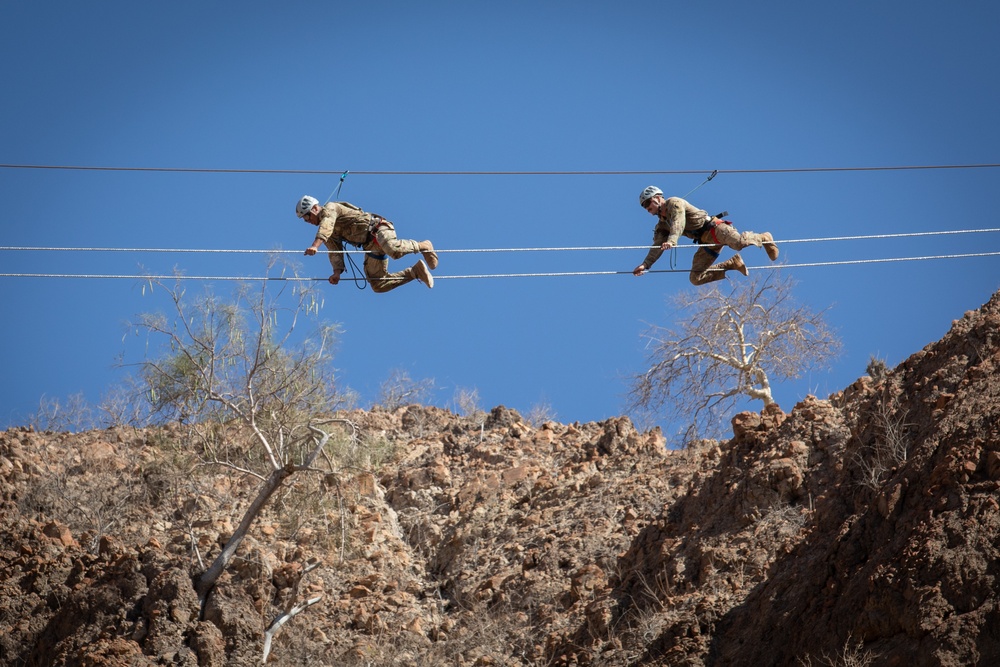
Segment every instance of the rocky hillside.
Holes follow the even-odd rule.
[[[331,448],[320,473],[298,475],[273,501],[201,610],[191,582],[233,531],[256,488],[256,479],[230,468],[200,465],[206,456],[185,425],[143,430],[121,428],[73,435],[14,429],[0,436],[0,664],[14,666],[260,665],[267,629],[283,611],[305,608],[273,633],[269,665],[553,665],[1000,665],[1000,295],[979,310],[965,315],[941,341],[825,400],[809,396],[787,414],[778,409],[737,415],[730,441],[706,442],[688,451],[666,451],[659,432],[641,433],[625,418],[598,423],[530,425],[515,412],[498,406],[487,415],[462,417],[428,406],[341,414],[357,430]]]

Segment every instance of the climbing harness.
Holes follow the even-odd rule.
[[[370,213],[371,217],[368,226],[366,237],[364,241],[360,243],[347,242],[354,246],[357,250],[365,250],[367,258],[371,258],[377,261],[384,261],[389,257],[379,243],[377,237],[377,233],[380,228],[392,225],[387,220],[378,214]],[[349,253],[345,253],[351,265],[355,283],[359,289],[364,289],[367,285],[367,277],[356,264]],[[373,250],[366,250],[365,246],[372,246],[382,252],[376,252]],[[364,277],[358,278],[360,272]]]
[[[711,249],[711,245],[703,243],[701,239],[705,233],[710,233],[715,245],[719,246],[723,245],[718,239],[715,230],[719,224],[726,224],[732,226],[732,222],[723,218],[728,215],[728,211],[724,211],[720,213],[710,217],[703,225],[693,230],[682,232],[682,235],[688,237],[693,244],[697,244],[703,250],[715,259],[719,257],[720,253]],[[671,248],[670,257],[670,265],[672,271],[676,268],[676,251],[677,249],[676,245]]]
[[[689,232],[685,232],[684,235],[691,239],[692,243],[700,245],[700,249],[704,251],[715,259],[719,257],[720,253],[712,249],[710,245],[702,242],[703,234],[710,233],[715,246],[725,245],[719,241],[716,232],[717,225],[724,224],[732,226],[732,222],[723,218],[728,215],[728,211],[724,211],[711,217],[700,227]],[[671,266],[673,269],[673,260]]]
[[[390,226],[390,223],[381,216],[375,214],[371,214],[371,220],[369,223],[368,236],[366,240],[366,244],[371,243],[381,251],[381,254],[370,251],[366,252],[368,256],[380,261],[385,260],[387,256],[378,241],[377,237],[377,233],[380,228]],[[361,249],[361,246],[357,246]]]

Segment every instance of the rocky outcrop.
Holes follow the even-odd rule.
[[[254,491],[253,479],[230,470],[191,465],[194,446],[181,424],[146,430],[118,429],[74,435],[15,429],[0,434],[0,665],[260,665],[265,630],[281,613],[306,600],[320,599],[276,633],[268,665],[941,665],[1000,664],[1000,418],[1000,299],[996,298],[956,322],[946,336],[877,378],[864,377],[827,400],[808,396],[786,414],[776,406],[734,417],[730,441],[705,441],[685,451],[666,450],[660,432],[639,433],[625,417],[592,423],[531,425],[507,407],[468,417],[419,406],[338,414],[356,427],[358,438],[329,453],[330,470],[298,479],[274,499],[201,609],[192,582],[225,541]]]

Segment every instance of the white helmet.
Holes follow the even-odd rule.
[[[639,199],[640,205],[644,208],[649,200],[653,198],[654,196],[663,194],[662,190],[655,186],[651,186],[644,188],[640,195]]]
[[[312,207],[319,203],[317,199],[307,195],[302,197],[296,205],[296,213],[297,217],[301,218],[312,209]]]

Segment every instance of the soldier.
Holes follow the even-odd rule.
[[[416,241],[397,238],[393,223],[375,214],[366,212],[346,202],[332,202],[322,206],[312,196],[303,196],[296,206],[296,215],[307,222],[318,227],[313,244],[304,251],[307,256],[315,255],[320,245],[325,244],[329,251],[344,251],[344,242],[359,246],[367,251],[364,262],[365,274],[374,292],[380,293],[389,291],[416,279],[433,288],[434,280],[429,270],[438,267],[438,257],[430,240]],[[402,272],[388,273],[388,256],[396,260],[407,254],[420,252],[424,258]],[[343,252],[334,252],[328,255],[334,272],[328,279],[331,284],[336,285],[345,269]]]
[[[738,251],[751,245],[762,246],[771,261],[777,260],[779,251],[770,233],[738,232],[730,222],[716,218],[679,197],[664,198],[662,190],[654,186],[647,186],[640,195],[640,205],[651,214],[659,218],[654,230],[653,246],[658,246],[651,249],[643,262],[632,271],[635,276],[640,276],[652,266],[664,251],[674,247],[682,234],[700,244],[709,244],[698,248],[692,260],[692,267],[689,276],[692,285],[702,285],[724,278],[726,270],[735,270],[746,276],[748,271],[739,253],[724,262],[713,265],[723,245]]]

